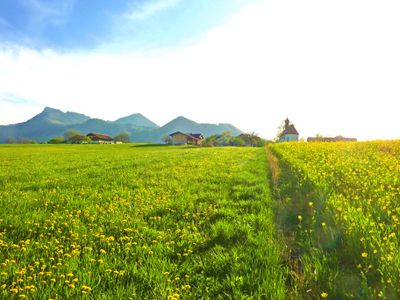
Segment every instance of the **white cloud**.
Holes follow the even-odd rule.
[[[61,109],[81,112],[94,117],[113,119],[136,112],[141,112],[161,125],[180,114],[201,122],[230,122],[247,131],[255,131],[268,138],[273,138],[281,121],[288,116],[295,124],[301,135],[307,137],[320,132],[324,134],[353,136],[362,139],[387,138],[399,138],[396,110],[400,95],[398,84],[400,80],[400,42],[397,38],[400,28],[400,21],[397,17],[400,6],[397,2],[355,1],[320,2],[322,1],[261,1],[238,14],[228,23],[211,31],[204,39],[189,47],[143,55],[136,54],[112,55],[104,53],[74,54],[62,54],[49,50],[39,52],[21,48],[0,53],[0,92],[5,92]],[[12,108],[1,109],[0,124],[5,122],[2,114],[13,114]],[[39,108],[30,106],[25,110],[27,115],[39,112]]]

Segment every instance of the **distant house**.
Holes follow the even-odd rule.
[[[173,133],[168,136],[167,143],[169,143],[175,145],[191,144],[194,145],[200,145],[204,139],[204,135],[197,133],[196,134],[190,133],[183,133],[179,131]]]
[[[113,138],[109,136],[104,134],[94,133],[90,133],[85,136],[89,137],[91,139],[91,143],[104,144],[110,144],[114,143],[114,142]]]
[[[355,138],[348,138],[338,135],[340,136],[332,137],[309,137],[307,138],[307,142],[355,142],[358,140]]]
[[[298,141],[299,139],[299,134],[294,125],[289,123],[291,122],[289,120],[288,117],[285,121],[284,129],[283,130],[279,136],[279,142],[285,142],[294,141]]]

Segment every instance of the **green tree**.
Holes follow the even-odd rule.
[[[36,144],[37,142],[35,140],[26,138],[22,138],[17,142],[20,144]]]
[[[172,144],[172,140],[170,136],[166,134],[165,134],[161,137],[161,141],[165,143],[166,144]]]
[[[73,142],[80,138],[77,137],[81,136],[82,137],[81,133],[77,130],[73,129],[69,129],[64,133],[64,137],[67,142],[70,143],[75,143]]]
[[[234,146],[244,146],[245,144],[245,142],[241,136],[238,136],[231,138],[231,145]]]
[[[315,137],[317,140],[318,141],[323,141],[324,140],[324,136],[320,133],[317,133],[315,136]]]
[[[248,136],[249,141],[250,145],[254,147],[259,145],[259,144],[261,140],[261,139],[258,135],[258,134],[254,132],[251,132],[247,134]]]
[[[82,135],[79,134],[75,135],[71,137],[70,136],[69,142],[73,144],[89,143],[92,140],[88,137],[83,135]]]
[[[129,134],[125,132],[121,133],[120,133],[114,137],[114,140],[118,142],[129,143],[130,141]]]
[[[275,138],[273,140],[274,142],[278,142],[283,131],[284,131],[285,127],[286,120],[283,120],[279,126],[278,126],[277,130],[277,134]]]
[[[67,141],[63,138],[65,137],[55,137],[51,139],[48,142],[48,144],[61,144],[66,142]]]
[[[232,136],[230,132],[223,132],[222,134],[218,135],[217,136],[216,141],[216,145],[219,146],[225,146],[230,145],[230,143]]]
[[[212,147],[216,146],[216,143],[217,135],[213,135],[208,137],[203,141],[202,145],[208,147]]]
[[[10,137],[6,139],[6,144],[16,144],[17,142],[17,141],[14,137]]]

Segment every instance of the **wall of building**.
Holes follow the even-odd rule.
[[[299,137],[298,135],[294,134],[286,134],[282,136],[281,136],[279,140],[281,142],[287,142],[294,141],[298,141]]]
[[[185,144],[187,143],[187,136],[183,134],[178,133],[178,134],[173,135],[171,141],[172,139],[172,144],[176,145]]]

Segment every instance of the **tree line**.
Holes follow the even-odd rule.
[[[43,143],[52,144],[73,144],[90,143],[91,141],[90,137],[80,133],[78,130],[70,129],[65,132],[63,136],[59,136],[51,138],[51,139]],[[38,142],[33,139],[21,138],[17,139],[11,137],[6,140],[6,144],[35,144]],[[118,134],[114,137],[113,136],[114,141],[126,143],[130,142],[130,138],[128,133],[123,132]]]
[[[253,132],[249,133],[244,133],[237,136],[232,136],[230,132],[224,132],[221,134],[216,134],[208,137],[203,141],[202,145],[207,147],[224,146],[244,146],[261,147],[270,141],[265,140],[258,136],[258,134]]]
[[[65,132],[63,137],[57,137],[53,138],[48,141],[49,144],[59,144],[66,143],[75,144],[88,143],[92,142],[90,137],[86,135],[82,135],[79,131],[72,129],[70,129]],[[130,142],[129,134],[124,132],[120,133],[114,137],[113,136],[114,141],[119,142],[127,143]]]

